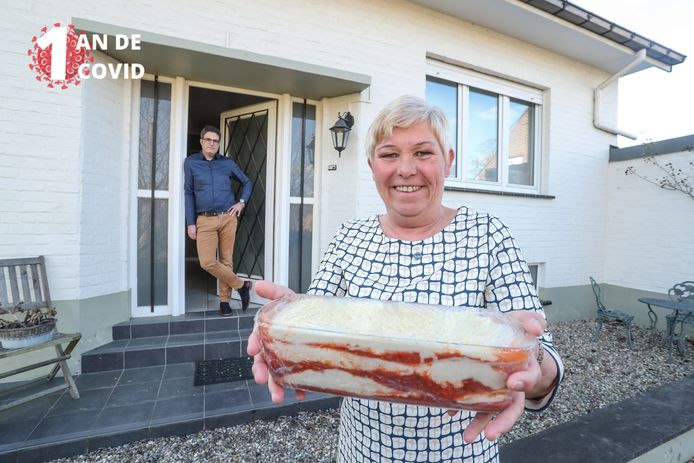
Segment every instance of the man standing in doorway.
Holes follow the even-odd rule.
[[[249,179],[234,161],[218,153],[220,141],[220,132],[215,126],[206,125],[201,132],[201,152],[189,156],[184,162],[186,219],[188,236],[197,242],[197,251],[201,267],[219,280],[220,294],[220,312],[222,316],[229,316],[232,312],[229,304],[232,288],[237,290],[241,298],[242,310],[246,311],[249,305],[251,283],[240,279],[233,271],[233,249],[239,216],[250,197],[252,185]],[[234,178],[242,184],[241,198],[236,198],[231,185]]]

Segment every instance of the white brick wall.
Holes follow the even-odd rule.
[[[357,172],[359,172],[359,164],[363,161],[360,150],[363,145],[355,125],[350,135],[347,147],[339,158],[332,145],[332,140],[325,128],[323,131],[324,135],[322,146],[320,185],[318,196],[320,204],[320,212],[318,233],[321,240],[320,244],[321,254],[327,247],[336,230],[345,219],[358,216],[357,203],[353,199],[358,190]],[[358,95],[351,95],[346,97],[323,99],[323,127],[331,127],[337,120],[337,114],[349,111],[355,117],[355,121],[362,117],[359,111]],[[337,166],[336,170],[328,171],[330,165]]]
[[[0,21],[0,50],[4,63],[0,71],[0,98],[2,109],[0,156],[0,226],[3,232],[0,236],[0,257],[22,257],[41,254],[46,255],[47,269],[51,279],[51,292],[54,299],[75,299],[78,293],[79,263],[79,146],[81,123],[81,88],[65,90],[47,88],[45,84],[37,82],[27,67],[29,62],[27,51],[31,45],[31,38],[39,33],[41,27],[66,19],[62,7],[46,5],[38,12],[39,5],[29,3],[4,5]]]
[[[0,96],[3,102],[2,143],[0,147],[0,226],[3,232],[0,241],[0,257],[46,255],[47,271],[51,280],[51,292],[53,300],[72,300],[127,290],[127,182],[129,118],[129,83],[109,81],[85,81],[79,86],[64,90],[47,88],[45,84],[37,82],[27,67],[29,61],[26,51],[30,48],[32,36],[39,34],[41,27],[58,22],[68,24],[70,17],[65,16],[66,9],[57,4],[29,7],[20,4],[5,8],[2,21],[2,52],[7,63],[1,72],[6,75],[0,82]]]
[[[248,2],[244,1],[151,2],[107,3],[88,5],[76,0],[65,0],[45,5],[14,3],[3,8],[1,53],[7,56],[0,83],[3,105],[0,150],[0,232],[0,256],[46,254],[56,299],[76,299],[127,289],[127,226],[129,93],[125,82],[91,83],[69,91],[51,90],[33,80],[26,66],[29,41],[43,25],[68,21],[72,16],[223,46],[229,41],[230,47],[371,75],[373,85],[365,95],[326,100],[323,107],[321,192],[321,245],[323,249],[341,220],[383,212],[365,159],[363,145],[369,121],[384,104],[403,93],[423,95],[427,52],[547,89],[546,96],[545,156],[549,155],[546,192],[557,199],[545,200],[450,192],[444,198],[449,206],[465,205],[497,214],[512,228],[529,262],[547,262],[543,287],[586,285],[587,275],[601,272],[604,263],[607,210],[606,194],[608,146],[615,138],[592,128],[592,89],[607,77],[605,73],[487,29],[403,1],[385,0],[355,0],[335,14],[336,3],[310,0]],[[327,132],[339,111],[351,110],[357,120],[348,149],[338,161]],[[328,164],[338,164],[338,171],[327,172]]]
[[[81,232],[80,253],[80,299],[124,291],[128,288],[127,276],[129,172],[131,85],[130,81],[109,79],[99,80],[87,79],[83,89],[83,129],[81,133],[81,215],[80,228]],[[114,62],[111,58],[96,52],[96,62]]]
[[[664,190],[633,175],[625,175],[626,167],[633,166],[638,173],[654,180],[664,175],[656,166],[645,162],[641,159],[615,162],[609,164],[609,221],[604,281],[619,286],[664,293],[675,283],[694,279],[692,267],[694,260],[694,240],[691,235],[694,228],[694,200],[680,192]],[[689,183],[694,182],[694,168],[687,163],[694,161],[694,152],[683,152],[656,156],[657,162],[662,165],[668,163],[689,173]]]

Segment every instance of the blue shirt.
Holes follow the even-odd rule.
[[[184,183],[186,218],[186,225],[196,224],[196,215],[202,212],[224,212],[237,202],[232,187],[232,182],[234,178],[242,184],[241,198],[247,203],[251,195],[252,185],[250,180],[233,160],[218,154],[211,160],[206,160],[201,151],[186,158],[184,162]]]

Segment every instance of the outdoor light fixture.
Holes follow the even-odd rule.
[[[346,148],[351,128],[354,124],[354,119],[350,112],[347,112],[342,114],[338,113],[338,119],[334,125],[330,129],[332,136],[333,145],[339,156],[341,156],[341,152]]]

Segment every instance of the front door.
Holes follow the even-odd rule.
[[[233,266],[235,273],[244,279],[259,280],[273,278],[273,262],[274,246],[273,233],[274,227],[273,216],[275,149],[276,100],[230,110],[221,114],[220,123],[222,146],[222,153],[236,162],[250,179],[253,186],[251,197],[241,215],[235,241],[233,257]],[[236,184],[236,197],[240,194],[241,186]],[[258,301],[254,291],[251,300]],[[239,297],[235,291],[232,297]]]

